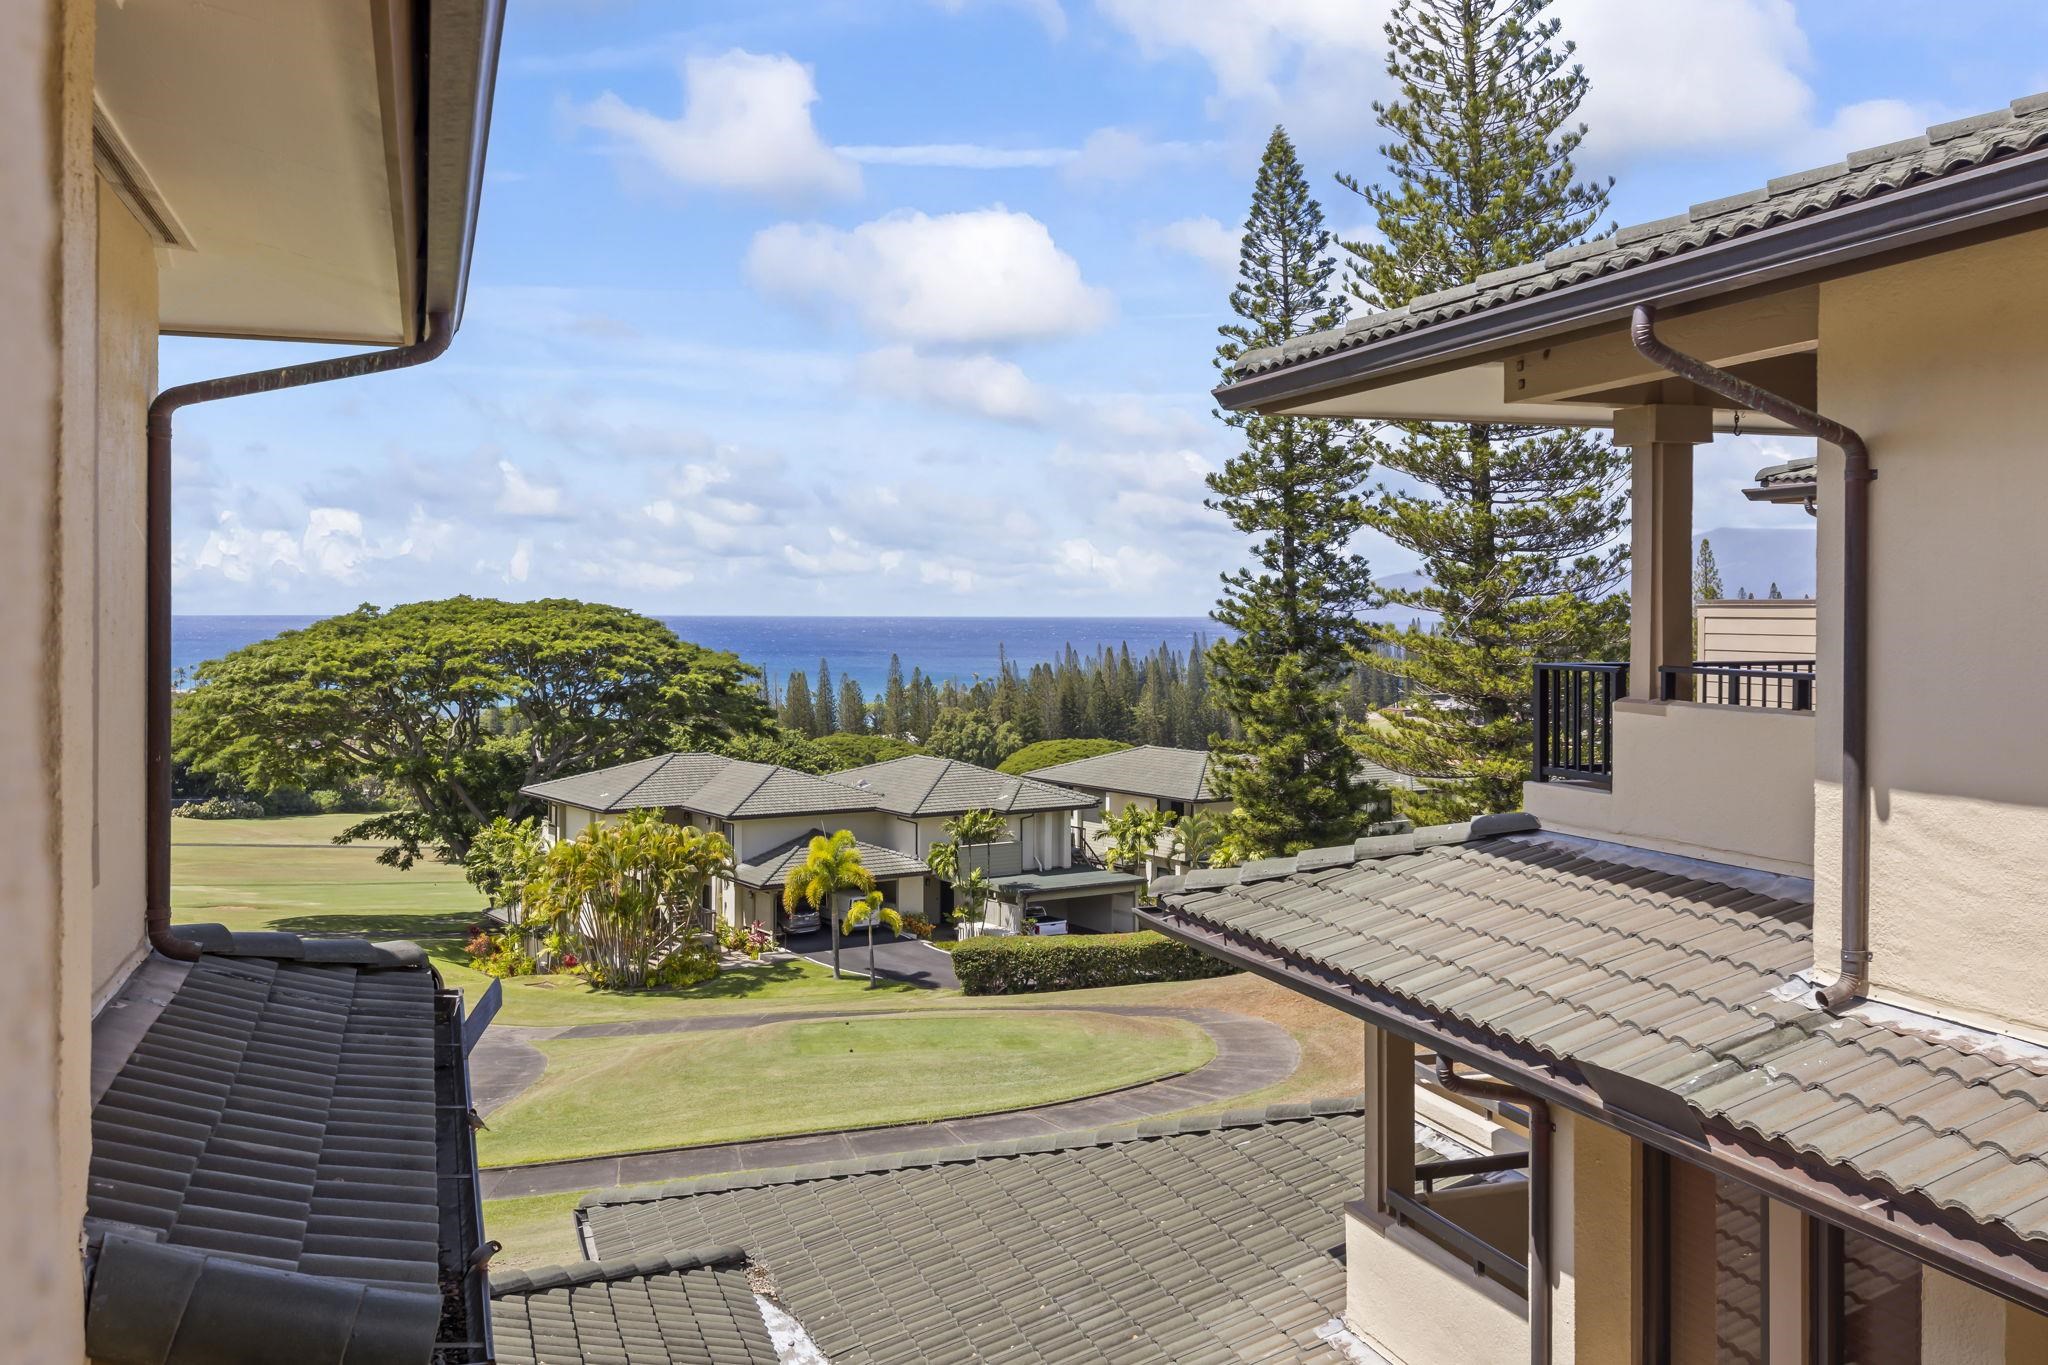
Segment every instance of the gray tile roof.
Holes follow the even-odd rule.
[[[1210,754],[1206,751],[1143,745],[1075,760],[1034,771],[1031,776],[1052,783],[1070,784],[1094,790],[1113,791],[1179,801],[1210,801],[1219,799],[1210,782]]]
[[[631,1260],[493,1274],[491,1315],[499,1365],[564,1365],[573,1361],[595,1365],[641,1365],[645,1362],[674,1362],[678,1365],[777,1365],[778,1356],[748,1278],[743,1249],[731,1245]]]
[[[1812,963],[1810,891],[1786,879],[1757,882],[1747,873],[1540,831],[1528,816],[1502,816],[1160,881],[1155,887],[1167,912],[1268,945],[1567,1064],[1593,1064],[1678,1094],[1698,1113],[1977,1220],[2002,1224],[2022,1237],[2048,1240],[2048,1064],[2017,1049],[1930,1029],[1813,1009],[1808,990],[1780,990]]]
[[[230,935],[218,926],[180,926],[181,935],[210,945],[139,1039],[92,1111],[86,1230],[98,1250],[88,1304],[88,1347],[97,1359],[158,1362],[266,1358],[418,1362],[430,1354],[444,1309],[436,1104],[436,979],[412,946],[303,938],[288,934]]]
[[[1744,490],[1746,497],[1753,501],[1776,502],[1801,502],[1813,496],[1817,486],[1817,461],[1810,456],[1765,467],[1756,473],[1754,486]]]
[[[970,1362],[1261,1362],[1342,1359],[1316,1331],[1343,1311],[1342,1202],[1356,1194],[1363,1149],[1363,1119],[1337,1105],[1319,1103],[1192,1121],[1160,1121],[1129,1130],[1063,1136],[600,1194],[585,1199],[581,1216],[600,1256],[634,1256],[723,1241],[738,1242],[774,1282],[775,1297],[835,1365]]]
[[[1698,204],[1683,214],[1621,229],[1614,235],[1553,252],[1538,262],[1485,275],[1473,283],[1416,298],[1400,309],[1354,317],[1341,327],[1306,334],[1278,346],[1255,349],[1241,357],[1231,373],[1233,381],[1269,372],[1648,264],[1792,221],[1846,208],[1909,185],[1954,174],[2048,144],[2048,95],[2035,95],[1990,113],[1932,127],[1921,136],[1855,153],[1831,165],[1774,179],[1762,188]]]
[[[645,808],[683,808],[726,819],[831,813],[875,809],[874,797],[838,782],[781,766],[756,763],[703,753],[673,753],[526,786],[521,794],[605,813]]]
[[[735,867],[734,876],[742,884],[757,888],[779,888],[786,882],[792,868],[802,864],[807,854],[810,839],[827,834],[823,829],[814,829],[785,842]],[[929,874],[929,867],[914,856],[856,839],[856,847],[864,867],[879,881]]]
[[[1071,895],[1140,887],[1145,881],[1141,875],[1117,870],[1078,865],[1073,867],[1024,872],[990,878],[990,883],[999,894],[1056,894]]]
[[[832,779],[870,793],[883,811],[910,817],[950,816],[976,810],[992,810],[1006,815],[1083,808],[1093,805],[1092,799],[1032,777],[1016,777],[957,760],[927,755],[908,755],[901,758],[834,773]]]

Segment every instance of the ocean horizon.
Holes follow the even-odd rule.
[[[890,655],[898,656],[906,678],[916,668],[935,680],[966,683],[995,674],[1003,657],[1022,669],[1057,658],[1070,645],[1084,656],[1103,648],[1128,647],[1134,655],[1149,653],[1164,644],[1183,652],[1198,638],[1205,644],[1231,634],[1208,617],[657,616],[682,638],[709,648],[727,651],[758,667],[778,692],[798,668],[814,674],[821,657],[829,663],[836,681],[850,674],[871,696],[885,683]],[[174,614],[172,620],[172,674],[189,676],[199,665],[242,647],[325,618],[320,615],[226,615]]]

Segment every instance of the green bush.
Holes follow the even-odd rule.
[[[267,813],[260,802],[243,798],[223,795],[186,803],[175,807],[172,813],[177,817],[204,820],[260,818]]]
[[[1149,929],[1133,933],[1036,936],[979,936],[961,943],[951,952],[955,971],[968,995],[1003,995],[1121,985],[1157,981],[1191,980],[1230,974],[1235,969]]]
[[[871,734],[833,733],[811,740],[811,746],[823,756],[825,772],[836,772],[891,760],[921,752],[917,745],[893,736]]]
[[[1126,743],[1107,739],[1053,739],[1029,744],[1011,754],[998,765],[998,770],[1009,775],[1022,776],[1038,769],[1127,749],[1133,746]]]

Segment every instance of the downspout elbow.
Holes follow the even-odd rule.
[[[1670,346],[1657,336],[1655,308],[1641,303],[1633,310],[1630,333],[1635,350],[1658,366],[1743,408],[1762,413],[1805,435],[1836,446],[1843,454],[1842,516],[1843,573],[1841,674],[1837,693],[1841,710],[1842,871],[1840,972],[1833,981],[1816,990],[1815,1003],[1832,1013],[1864,995],[1869,987],[1869,787],[1866,763],[1868,724],[1867,652],[1869,569],[1869,485],[1875,478],[1866,443],[1858,432],[1810,408]]]

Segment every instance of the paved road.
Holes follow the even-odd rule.
[[[567,1192],[739,1171],[771,1168],[1089,1130],[1130,1123],[1227,1101],[1282,1081],[1299,1065],[1299,1050],[1291,1033],[1271,1022],[1217,1009],[1176,1006],[1046,1006],[1032,1008],[1181,1018],[1200,1026],[1216,1044],[1216,1056],[1193,1072],[1104,1094],[1030,1109],[958,1119],[484,1170],[480,1179],[486,1199]],[[763,1014],[505,1031],[522,1037],[608,1036],[744,1027],[792,1016]],[[472,1056],[473,1073],[484,1055],[482,1044]],[[794,1017],[817,1019],[831,1016],[809,1013]]]
[[[877,934],[874,953],[876,975],[882,978],[905,982],[922,987],[956,989],[960,986],[948,953],[914,938],[893,938]],[[828,930],[814,934],[787,937],[784,946],[828,967],[831,963],[831,938]],[[841,973],[866,977],[869,966],[865,934],[856,934],[841,941]]]

